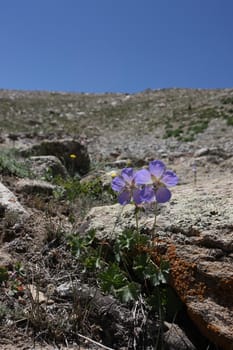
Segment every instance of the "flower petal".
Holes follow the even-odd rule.
[[[124,191],[120,193],[118,197],[118,200],[121,205],[125,205],[129,203],[130,203],[131,197],[131,193],[128,191]]]
[[[154,160],[149,163],[149,169],[150,173],[156,177],[156,178],[160,178],[163,174],[166,168],[165,164],[162,161],[158,160]]]
[[[169,187],[169,186],[173,187],[171,186],[176,186],[178,182],[178,178],[176,174],[173,171],[167,170],[162,177],[161,181],[167,186]]]
[[[171,196],[171,192],[165,187],[160,187],[156,190],[155,194],[157,203],[158,202],[159,203],[164,203],[170,200]]]
[[[128,183],[130,183],[128,184],[132,183],[134,175],[134,172],[133,168],[124,168],[121,173],[122,178]]]
[[[142,169],[140,170],[135,173],[135,177],[134,177],[136,185],[142,185],[151,184],[152,182],[151,175],[149,171],[145,169]]]
[[[133,192],[133,199],[135,203],[136,204],[138,205],[142,203],[143,201],[142,197],[141,196],[141,190],[139,189],[135,189]]]
[[[114,178],[111,183],[111,187],[114,191],[118,192],[122,191],[122,190],[125,186],[125,182],[121,176],[118,176]]]
[[[141,194],[140,195],[143,202],[150,203],[155,202],[155,192],[153,186],[146,186],[141,190]]]

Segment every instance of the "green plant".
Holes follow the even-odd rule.
[[[233,116],[228,116],[226,119],[227,125],[229,126],[233,126]]]
[[[223,104],[233,104],[233,97],[225,97],[227,98],[223,98],[222,101]]]
[[[7,268],[4,266],[0,266],[0,284],[8,280],[9,276]]]
[[[29,177],[33,176],[27,164],[22,160],[20,158],[16,150],[12,149],[6,149],[8,150],[3,150],[1,151],[0,160],[0,172],[4,175],[14,175],[20,177]]]
[[[183,135],[183,131],[180,127],[176,129],[169,128],[167,129],[166,130],[164,137],[167,138],[174,136],[175,137],[179,137],[182,133]]]
[[[16,262],[11,268],[7,268],[3,266],[0,267],[0,284],[4,283],[4,287],[7,292],[8,296],[16,296],[16,297],[20,294],[24,292],[25,288],[25,275],[23,267],[21,263],[20,262]]]
[[[71,177],[67,179],[63,179],[58,177],[54,179],[54,183],[59,186],[54,192],[54,197],[58,199],[61,198],[65,198],[69,201],[73,201],[77,198],[88,198],[96,200],[101,200],[109,202],[115,198],[114,194],[110,187],[103,187],[101,179],[97,177],[88,181],[80,181],[80,179]]]
[[[105,245],[105,249],[103,249],[104,242],[98,242],[95,238],[95,233],[92,229],[86,236],[82,237],[78,235],[70,235],[68,238],[68,243],[73,254],[84,267],[84,271],[91,270],[96,272],[96,276],[101,287],[104,292],[112,294],[117,297],[123,302],[127,302],[131,300],[136,300],[140,294],[149,293],[145,286],[150,286],[150,288],[157,287],[167,283],[169,271],[168,263],[163,261],[158,265],[153,261],[152,256],[151,242],[148,236],[140,234],[136,231],[126,230],[117,238],[112,247]]]
[[[95,232],[94,230],[90,230],[86,236],[82,237],[79,235],[70,235],[67,237],[67,241],[73,255],[77,258],[79,258],[81,255],[88,254],[88,251],[92,244],[94,240],[95,236]]]
[[[108,265],[104,271],[99,273],[98,277],[99,279],[100,285],[103,291],[111,294],[119,298],[123,302],[128,302],[132,300],[136,300],[138,298],[140,290],[139,288],[139,284],[129,280],[127,274],[118,264],[114,262]]]
[[[191,125],[187,130],[187,134],[191,136],[194,135],[195,135],[204,131],[208,126],[208,121],[206,120],[201,120],[203,121],[199,121]]]

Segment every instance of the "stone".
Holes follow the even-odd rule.
[[[20,179],[16,184],[16,189],[19,193],[20,192],[31,194],[35,194],[52,195],[54,190],[58,187],[46,181],[39,180],[25,179]]]
[[[0,144],[3,144],[5,141],[5,137],[4,136],[0,134]]]
[[[120,169],[132,166],[132,161],[129,159],[118,159],[113,162],[110,162],[106,163],[106,166],[108,166],[112,168],[116,168]]]
[[[230,155],[222,149],[217,147],[208,148],[206,147],[202,147],[204,148],[199,149],[194,153],[194,157],[210,156],[214,156],[219,158],[226,159],[231,156]]]
[[[28,148],[21,151],[22,156],[42,156],[42,155],[46,156],[51,155],[55,156],[60,159],[60,160],[70,174],[74,175],[76,172],[82,175],[86,174],[89,170],[90,166],[90,160],[89,155],[87,149],[83,144],[76,140],[72,139],[64,139],[66,140],[52,141],[48,140],[32,146]]]
[[[194,157],[198,157],[205,156],[208,154],[209,150],[210,149],[206,147],[202,147],[204,148],[201,148],[196,151],[195,150]]]
[[[1,247],[0,250],[0,266],[3,267],[7,267],[11,266],[13,262],[13,258],[11,256],[6,250],[4,247]]]
[[[167,322],[165,322],[165,326],[169,329],[164,333],[164,341],[167,350],[197,350],[196,348],[191,342],[185,333],[179,326],[175,324],[171,324]]]
[[[173,195],[170,202],[160,206],[157,217],[157,223],[156,232],[152,232],[153,224],[153,213],[141,213],[139,220],[139,231],[153,235],[155,242],[162,242],[159,252],[163,258],[170,262],[170,283],[180,298],[186,305],[189,316],[203,335],[222,349],[229,350],[233,343],[233,219],[233,178],[224,172],[215,177],[210,174],[203,175],[197,184],[185,184],[172,189]],[[136,229],[133,204],[124,206],[116,205],[92,208],[82,226],[83,233],[95,229],[97,239],[112,241],[127,228]]]
[[[53,302],[53,300],[48,298],[50,297],[49,296],[45,294],[38,289],[38,286],[32,285],[34,284],[29,284],[27,287],[27,288],[30,293],[32,300],[36,303],[43,304],[41,303],[52,304]]]
[[[233,259],[229,257],[233,250],[233,215],[232,211],[233,203],[233,178],[223,175],[216,178],[212,177],[202,178],[202,181],[195,186],[185,185],[174,188],[174,195],[170,205],[165,206],[159,221],[165,233],[162,237],[158,232],[158,238],[167,243],[167,253],[163,256],[170,261],[171,275],[171,284],[187,307],[188,314],[203,334],[222,349],[229,350],[233,343],[233,301],[232,297],[233,291]]]
[[[59,159],[55,156],[47,155],[49,156],[32,156],[27,159],[27,163],[31,169],[32,173],[37,177],[44,178],[48,178],[53,177],[60,176],[64,178],[68,176],[68,173],[65,167]]]
[[[30,217],[30,213],[20,204],[16,196],[5,186],[1,183],[0,184],[0,216],[3,217],[8,226],[13,226],[15,225],[23,222]]]
[[[136,229],[135,210],[135,206],[130,204],[123,207],[119,204],[115,204],[110,206],[101,206],[92,208],[85,218],[80,228],[80,233],[85,234],[90,231],[94,230],[96,235],[95,236],[97,240],[106,240],[110,242],[115,240],[123,231],[130,228],[134,230]],[[139,220],[139,228],[141,233],[145,229],[149,232],[152,228],[154,219],[152,218],[148,219],[147,215],[140,215]]]

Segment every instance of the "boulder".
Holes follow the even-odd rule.
[[[60,159],[60,160],[70,174],[73,175],[77,172],[82,175],[88,173],[90,166],[90,160],[89,155],[87,149],[83,144],[76,140],[64,139],[66,140],[50,141],[51,140],[46,141],[42,141],[41,143],[33,145],[33,146],[22,151],[21,150],[21,154],[25,156],[42,156],[42,155],[46,156],[51,155],[55,156]]]
[[[15,195],[5,186],[1,183],[0,184],[0,217],[4,218],[4,219],[8,226],[13,226],[16,224],[22,223],[27,219],[28,219],[30,215],[28,211],[21,205]]]
[[[136,229],[135,210],[135,206],[130,204],[125,206],[124,207],[118,204],[113,204],[115,205],[105,206],[93,207],[85,218],[83,223],[80,228],[80,233],[85,234],[90,231],[94,230],[96,234],[95,236],[97,240],[106,240],[110,242],[115,240],[124,230],[131,228],[132,230]],[[140,232],[144,231],[149,232],[152,228],[154,219],[153,217],[149,218],[145,215],[141,214],[139,218],[139,226]]]
[[[186,306],[190,317],[204,336],[223,350],[229,350],[233,343],[233,214],[233,178],[224,172],[215,177],[211,174],[203,175],[200,183],[180,185],[173,189],[173,196],[170,202],[161,206],[158,213],[156,232],[152,232],[153,224],[153,214],[142,213],[139,220],[139,231],[153,235],[158,253],[170,262],[170,283]],[[82,226],[83,232],[96,229],[96,238],[112,240],[126,228],[135,228],[134,206],[130,205],[123,207],[117,205],[93,208],[87,216]]]
[[[49,156],[32,156],[27,159],[27,163],[29,166],[33,174],[37,177],[44,178],[46,179],[51,177],[53,178],[57,176],[61,176],[63,178],[67,177],[68,173],[65,167],[59,159],[55,156],[47,155]]]

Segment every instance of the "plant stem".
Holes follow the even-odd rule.
[[[138,213],[139,209],[136,205],[135,207],[135,213],[136,227],[137,234],[139,234],[139,228],[138,217]]]
[[[157,223],[157,202],[155,202],[154,213],[154,221],[152,229],[152,238],[151,236],[152,240],[155,236]]]

